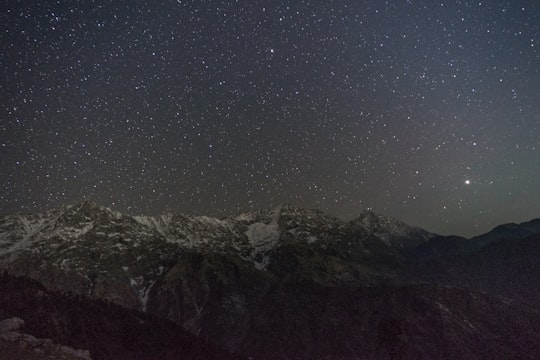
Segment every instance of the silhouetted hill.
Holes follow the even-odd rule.
[[[488,245],[474,251],[429,259],[415,262],[414,266],[418,273],[418,277],[426,281],[468,288],[481,291],[519,301],[526,301],[537,306],[540,306],[540,235],[536,235],[521,239],[505,238],[491,241]]]
[[[81,296],[48,290],[31,279],[16,277],[3,273],[0,278],[0,319],[19,317],[25,321],[25,331],[37,337],[51,339],[55,342],[81,349],[89,349],[93,360],[172,359],[240,359],[225,351],[202,341],[170,321],[161,319],[102,300],[90,300]]]
[[[439,236],[435,235],[426,241],[411,249],[407,253],[408,256],[415,258],[437,257],[441,256],[462,254],[472,252],[482,248],[497,240],[509,239],[510,240],[523,239],[535,235],[540,235],[540,219],[535,219],[519,224],[511,223],[500,225],[486,233],[469,239],[457,236]]]

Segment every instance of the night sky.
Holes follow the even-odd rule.
[[[35,1],[3,1],[1,5],[0,102],[0,213],[31,212],[88,199],[126,213],[153,215],[173,211],[196,215],[222,216],[285,204],[319,209],[344,219],[351,219],[367,208],[441,234],[476,235],[498,224],[540,218],[540,1],[518,1],[332,1],[182,0],[160,1]]]

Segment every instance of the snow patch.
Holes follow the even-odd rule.
[[[133,218],[140,224],[146,227],[154,230],[160,235],[169,241],[171,241],[168,235],[167,227],[170,222],[172,218],[171,215],[163,215],[158,218],[147,216],[134,216]]]
[[[17,218],[18,222],[22,225],[23,231],[22,238],[11,245],[6,250],[2,251],[2,255],[16,252],[16,251],[28,248],[32,245],[33,239],[43,230],[50,224],[50,219],[46,218],[41,218],[36,221],[32,221],[24,216],[18,216]]]
[[[62,227],[54,230],[46,236],[48,237],[52,237],[56,236],[60,237],[64,241],[70,240],[74,241],[79,239],[89,232],[94,228],[94,223],[93,221],[86,224],[80,228],[72,227]]]
[[[141,309],[146,312],[147,308],[148,299],[149,299],[150,292],[153,287],[160,278],[165,271],[165,267],[160,266],[155,274],[152,270],[152,277],[154,280],[148,283],[144,276],[138,276],[134,278],[130,278],[130,284],[132,288],[135,292],[141,304]]]
[[[245,233],[252,248],[252,260],[255,266],[259,270],[263,270],[269,265],[270,259],[269,252],[275,248],[278,244],[280,235],[278,222],[280,213],[278,208],[274,213],[272,220],[269,224],[261,223],[254,223],[250,225]]]
[[[237,216],[236,216],[235,220],[240,221],[250,222],[254,220],[253,219],[254,215],[251,213],[244,213]]]
[[[221,220],[219,219],[206,216],[199,216],[194,218],[202,223],[207,224],[213,226],[225,226],[227,225],[226,221]]]
[[[313,235],[309,236],[308,235],[307,242],[308,244],[312,244],[316,242],[319,239],[315,236],[311,236]]]
[[[471,330],[476,331],[477,329],[469,320],[465,319],[463,320],[464,322]]]
[[[435,302],[438,306],[440,310],[446,313],[451,314],[451,311],[444,305],[436,301]]]

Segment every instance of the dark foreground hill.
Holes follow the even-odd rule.
[[[249,324],[239,323],[246,335],[237,347],[255,359],[535,359],[540,350],[540,312],[525,305],[506,302],[486,295],[449,287],[422,285],[400,287],[386,286],[350,289],[325,287],[315,284],[295,284],[291,283],[269,290],[262,303],[257,304],[256,314]],[[238,358],[187,333],[173,323],[107,302],[48,290],[31,280],[4,275],[0,279],[0,292],[5,295],[0,300],[0,318],[24,317],[26,333],[79,349],[88,349],[93,359],[234,359]]]
[[[504,238],[497,237],[476,250],[453,254],[414,260],[413,266],[416,270],[415,278],[419,281],[432,283],[447,284],[455,287],[466,288],[484,292],[512,300],[528,303],[532,306],[540,308],[540,235],[534,235],[524,238],[508,236]]]
[[[207,343],[188,333],[172,322],[161,319],[102,300],[91,300],[81,296],[48,290],[34,280],[1,274],[0,282],[0,319],[8,319],[16,317],[24,320],[24,332],[37,338],[50,339],[53,343],[67,345],[75,349],[87,349],[94,360],[175,359],[242,359],[218,347]],[[14,351],[14,345],[0,338],[1,345]]]

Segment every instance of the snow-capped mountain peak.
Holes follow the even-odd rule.
[[[237,257],[259,271],[268,271],[277,257],[283,261],[282,248],[315,249],[331,256],[341,254],[351,261],[358,261],[371,253],[364,243],[365,239],[378,239],[398,249],[406,247],[404,236],[416,235],[415,242],[430,234],[422,230],[411,228],[396,220],[368,213],[354,221],[349,223],[327,215],[318,210],[301,209],[286,204],[269,210],[261,210],[221,219],[204,216],[190,216],[179,214],[168,214],[160,216],[132,216],[123,214],[89,201],[84,201],[75,205],[62,207],[40,214],[7,216],[0,219],[0,266],[20,274],[30,276],[52,286],[61,282],[61,288],[92,295],[107,293],[110,298],[133,307],[145,309],[151,289],[159,278],[186,251],[221,254]],[[46,274],[52,272],[58,275],[53,279]]]

